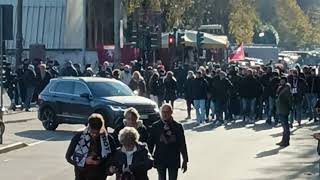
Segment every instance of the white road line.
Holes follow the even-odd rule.
[[[37,145],[50,140],[54,139],[56,137],[53,137],[40,141],[29,144],[28,145],[28,146],[32,146]]]

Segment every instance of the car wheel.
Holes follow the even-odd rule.
[[[47,130],[54,131],[58,126],[59,125],[56,121],[56,116],[55,112],[51,109],[49,108],[45,108],[42,113],[42,121],[43,127]]]

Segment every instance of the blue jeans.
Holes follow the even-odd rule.
[[[194,105],[196,112],[196,118],[199,124],[200,123],[201,123],[205,121],[206,110],[205,103],[206,100],[204,99],[200,100],[194,100]]]
[[[292,110],[290,116],[291,118],[290,119],[291,123],[295,122],[293,121],[296,120],[300,123],[302,119],[302,102],[300,103],[295,103],[292,108]]]
[[[255,117],[255,108],[256,110],[255,106],[256,104],[255,105],[256,100],[255,98],[251,99],[246,98],[242,98],[242,106],[243,110],[242,108],[243,115],[244,117],[248,117],[252,119],[256,118]]]
[[[289,120],[288,115],[280,115],[279,113],[278,117],[280,121],[283,128],[283,133],[282,140],[281,142],[285,143],[289,143],[290,139],[290,131],[289,122],[288,122]]]
[[[271,121],[272,117],[273,115],[274,117],[275,105],[275,99],[271,97],[268,97],[267,110],[267,116],[269,117],[266,119]],[[276,116],[273,118],[278,119],[278,117]]]
[[[305,95],[308,105],[308,109],[309,117],[311,118],[315,118],[316,116],[315,107],[317,100],[317,95],[313,93],[308,93]]]
[[[35,92],[35,87],[27,87],[26,91],[26,95],[24,105],[26,109],[30,109],[30,105],[33,98],[34,90]]]

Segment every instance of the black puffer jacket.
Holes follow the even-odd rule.
[[[192,96],[193,100],[202,100],[207,98],[208,88],[208,84],[206,80],[202,77],[201,78],[197,78],[193,81],[192,92]]]

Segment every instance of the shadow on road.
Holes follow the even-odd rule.
[[[38,130],[27,130],[29,131],[24,131],[16,133],[15,134],[15,135],[26,138],[34,139],[42,141],[42,140],[55,141],[65,141],[70,140],[76,132],[77,131],[72,131],[58,130],[54,131]],[[53,138],[49,140],[48,140],[49,138]]]
[[[280,150],[285,149],[282,147],[278,147],[278,148],[266,151],[261,152],[257,154],[256,153],[256,158],[261,158],[271,156],[278,154]]]
[[[261,171],[267,175],[281,171],[282,174],[286,174],[286,178],[284,179],[305,179],[316,180],[320,179],[319,176],[319,161],[312,161],[308,160],[304,162],[298,161],[300,162],[293,162],[291,161],[279,163],[279,165],[277,166],[271,166],[264,168],[260,168],[254,170],[256,171]],[[314,154],[314,149],[311,148],[310,150],[306,151],[302,154],[295,154],[298,156],[293,156],[294,160],[296,158],[308,156]],[[273,178],[271,179],[282,179],[285,177],[281,176],[283,177]],[[278,150],[274,149],[276,150],[272,150],[269,152],[273,151],[275,152]]]

